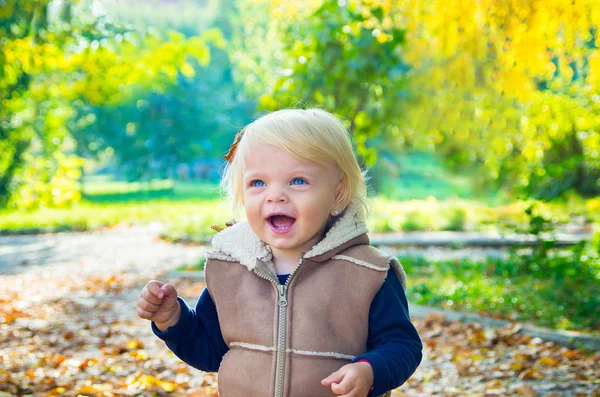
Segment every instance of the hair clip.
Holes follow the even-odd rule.
[[[224,230],[225,229],[217,225],[213,225],[212,224],[211,229],[217,232],[220,232]],[[226,227],[227,228],[232,226],[237,223],[234,218],[232,220],[225,223]]]
[[[237,149],[239,143],[244,133],[244,130],[241,130],[241,131],[237,133],[232,144],[230,146],[228,153],[224,156],[225,160],[229,163],[231,163]]]

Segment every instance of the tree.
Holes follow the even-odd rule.
[[[482,175],[480,180],[507,187],[517,192],[544,198],[552,198],[572,190],[585,194],[600,194],[600,117],[599,85],[600,79],[600,59],[598,29],[600,18],[597,0],[566,2],[560,0],[496,1],[491,0],[462,2],[407,0],[398,3],[398,24],[407,28],[407,44],[404,54],[409,67],[410,94],[399,126],[402,139],[434,147],[448,158],[451,164],[462,167],[478,166]]]
[[[187,38],[173,32],[166,41],[148,32],[141,34],[116,26],[105,16],[98,16],[91,12],[92,2],[81,2],[37,0],[22,2],[9,1],[0,7],[1,51],[0,60],[0,100],[3,105],[0,109],[0,204],[24,207],[39,205],[60,205],[79,200],[77,181],[82,160],[78,153],[77,142],[70,133],[69,122],[86,123],[86,119],[70,120],[78,115],[73,104],[95,105],[120,103],[141,90],[162,91],[173,84],[179,73],[190,73],[189,58],[204,66],[209,62],[209,49],[207,41],[218,40],[218,33],[212,32],[206,37]]]
[[[235,57],[239,70],[238,75],[254,94],[262,93],[261,107],[271,110],[297,101],[325,106],[345,116],[358,144],[359,153],[372,165],[377,143],[390,149],[425,148],[439,152],[456,168],[476,168],[482,176],[477,180],[488,186],[502,186],[515,192],[545,198],[552,198],[572,190],[587,195],[600,193],[600,93],[599,13],[597,0],[566,2],[560,0],[494,1],[354,0],[350,1],[316,0],[304,3],[302,7],[278,0],[264,0],[258,3],[240,0],[238,6],[242,21],[237,36],[240,50]]]
[[[247,64],[259,67],[268,65],[272,70],[249,74],[261,77],[263,88],[259,105],[263,110],[275,110],[282,107],[295,106],[319,106],[334,111],[344,118],[356,144],[358,154],[366,165],[373,165],[376,157],[376,148],[369,145],[369,139],[381,134],[387,134],[392,128],[398,111],[397,104],[403,93],[405,81],[402,75],[405,69],[400,50],[404,40],[404,30],[393,26],[391,8],[382,2],[325,0],[321,2],[313,2],[302,10],[287,2],[272,1],[268,13],[262,12],[263,18],[248,19],[244,12],[261,12],[242,2],[240,17],[247,21],[237,34],[246,38],[256,30],[260,33],[258,40],[265,40],[276,47],[260,51],[258,57],[264,57],[271,62],[261,62],[254,52],[245,51],[237,57],[242,68]],[[268,21],[266,30],[261,31],[261,22]],[[273,52],[277,61],[271,60]],[[249,48],[248,43],[241,48]],[[248,38],[251,42],[257,38]]]
[[[117,9],[108,9],[117,21],[124,20],[136,29],[146,29],[149,25],[160,31],[176,31],[189,38],[202,33],[205,38],[212,37],[208,41],[211,57],[210,63],[205,65],[190,62],[190,67],[176,77],[175,82],[161,92],[150,92],[139,90],[127,100],[114,105],[83,106],[79,111],[95,121],[75,129],[74,133],[81,145],[85,157],[111,153],[112,164],[117,166],[119,174],[130,180],[164,178],[174,174],[174,170],[180,165],[208,161],[214,164],[221,160],[237,131],[245,125],[254,109],[255,103],[249,103],[241,94],[241,87],[232,79],[232,67],[226,48],[228,38],[228,23],[223,17],[223,11],[227,8],[224,2],[199,6],[186,1],[168,5],[120,4]],[[185,18],[179,18],[181,6],[185,8],[187,14]],[[146,7],[144,13],[139,13],[139,7]]]

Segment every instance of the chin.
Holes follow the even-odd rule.
[[[277,241],[280,239],[274,239],[272,238],[265,241],[266,242],[272,247],[278,249],[283,250],[287,250],[296,248],[297,246],[295,243],[286,241]]]

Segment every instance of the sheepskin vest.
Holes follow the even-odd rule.
[[[301,258],[299,265],[283,286],[277,279],[269,247],[255,235],[247,222],[238,223],[216,235],[212,242],[214,250],[208,253],[205,271],[207,287],[216,307],[223,337],[230,349],[223,358],[218,373],[219,397],[336,397],[330,388],[321,385],[320,381],[366,351],[370,304],[383,283],[390,267],[394,268],[404,288],[406,276],[397,260],[370,246],[361,206],[352,202],[323,239]]]

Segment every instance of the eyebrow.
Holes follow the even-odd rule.
[[[256,178],[257,174],[259,176],[263,175],[261,171],[255,171],[253,172],[244,172],[243,175],[243,179],[252,179]]]
[[[287,175],[291,175],[291,177],[300,176],[317,177],[321,174],[316,170],[314,171],[310,171],[302,169],[293,169],[286,172]],[[249,172],[244,172],[243,179],[253,179],[269,173],[265,173],[262,171],[251,171]]]

